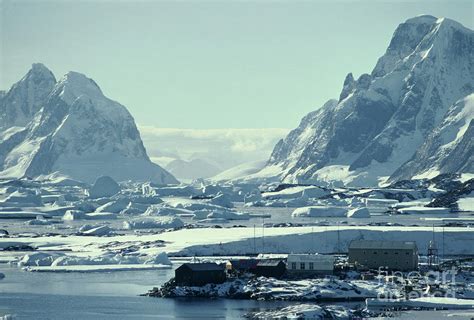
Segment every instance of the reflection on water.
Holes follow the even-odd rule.
[[[250,311],[281,307],[290,304],[287,302],[272,302],[241,300],[211,299],[162,299],[137,296],[154,286],[159,286],[172,276],[173,270],[126,271],[120,272],[94,273],[38,273],[24,272],[14,267],[1,266],[0,271],[6,275],[5,279],[0,281],[0,315],[11,314],[17,315],[18,319],[225,319],[239,319],[246,313]]]
[[[242,300],[208,299],[162,299],[133,296],[129,297],[121,296],[101,296],[97,297],[77,295],[73,296],[42,294],[2,294],[0,296],[0,314],[16,314],[19,319],[142,319],[241,319],[243,315],[249,311],[273,308],[289,304],[282,302],[263,302]]]
[[[172,269],[164,270],[130,271],[95,273],[34,273],[22,271],[15,267],[0,266],[0,271],[7,276],[0,282],[0,317],[6,314],[15,314],[17,319],[54,320],[77,319],[93,320],[100,319],[123,319],[128,320],[137,319],[241,319],[247,312],[269,309],[281,308],[294,302],[212,299],[163,299],[137,296],[154,286],[158,286],[169,279],[173,273]],[[402,312],[394,315],[396,319],[473,319],[474,311],[421,311]]]
[[[158,286],[170,279],[173,275],[173,270],[169,269],[138,271],[104,272],[94,273],[46,273],[24,272],[15,267],[1,266],[0,271],[7,276],[0,283],[0,293],[23,293],[65,295],[122,296],[136,296],[146,292],[154,286]]]

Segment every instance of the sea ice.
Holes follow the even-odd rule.
[[[370,218],[370,213],[367,207],[362,207],[358,208],[350,209],[347,214],[347,217],[350,218]]]
[[[175,217],[159,217],[161,218],[151,219],[152,218],[145,219],[125,221],[123,224],[123,228],[128,230],[141,229],[148,229],[159,228],[163,229],[174,228],[180,228],[184,226],[184,222],[180,219]]]
[[[450,210],[447,208],[424,207],[419,207],[413,206],[415,207],[410,207],[402,208],[398,209],[399,212],[403,214],[449,214]]]
[[[304,207],[295,209],[292,214],[293,217],[346,217],[348,210],[347,208],[339,207],[316,206],[312,206],[310,207]]]
[[[44,216],[38,215],[35,219],[27,221],[26,224],[31,225],[51,225],[52,223],[52,221],[51,220],[47,220],[42,217]]]
[[[220,192],[217,196],[209,200],[209,203],[220,206],[229,208],[233,208],[234,206],[232,202],[232,199],[228,195],[221,193]]]
[[[18,261],[18,265],[19,267],[30,266],[50,266],[55,259],[63,255],[64,254],[54,253],[34,252],[35,253],[30,253],[25,255]]]
[[[105,236],[114,235],[115,233],[113,229],[106,225],[93,226],[87,225],[83,225],[79,230],[80,234],[86,236]]]
[[[89,195],[91,198],[95,198],[110,197],[120,192],[120,187],[115,180],[108,176],[102,176],[98,178],[97,179],[92,187],[89,191]]]
[[[144,262],[144,264],[155,264],[166,265],[170,265],[172,264],[167,255],[165,252],[161,252],[151,257]]]
[[[99,212],[105,212],[118,213],[123,210],[125,210],[130,203],[130,200],[126,198],[120,198],[120,199],[109,202],[99,207],[94,211]]]

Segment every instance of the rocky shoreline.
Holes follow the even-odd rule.
[[[257,277],[248,277],[244,278],[231,279],[221,284],[209,284],[202,286],[177,286],[174,279],[167,282],[160,287],[155,287],[143,295],[146,296],[164,298],[194,297],[203,298],[217,298],[238,299],[261,300],[308,301],[317,302],[345,302],[364,301],[368,298],[373,298],[377,296],[378,292],[377,283],[364,281],[352,282],[344,281],[333,278],[300,280],[296,281],[277,280],[273,278]],[[399,294],[398,290],[393,290],[395,294]]]

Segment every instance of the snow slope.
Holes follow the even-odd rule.
[[[212,177],[211,180],[216,181],[224,181],[239,180],[247,176],[255,173],[262,169],[265,165],[266,161],[254,161],[241,164],[226,170]]]
[[[151,162],[144,147],[133,118],[125,107],[116,102],[105,97],[96,83],[82,74],[75,72],[69,72],[57,82],[47,68],[40,64],[35,64],[25,77],[11,88],[1,101],[0,105],[5,107],[0,110],[5,129],[20,125],[25,125],[24,130],[18,130],[0,143],[0,177],[5,178],[34,177],[50,175],[56,173],[86,182],[93,182],[98,176],[107,175],[118,181],[129,180],[153,181],[164,184],[178,182],[173,176],[157,165]],[[18,110],[14,101],[22,101],[26,98],[21,92],[27,92],[29,111],[14,119],[9,119],[9,107]],[[32,86],[31,83],[37,83],[39,77],[41,85]]]
[[[254,243],[254,228],[207,228],[185,229],[157,234],[141,235],[134,234],[103,237],[71,235],[66,237],[59,236],[43,237],[31,237],[25,236],[13,238],[0,238],[0,248],[16,245],[25,244],[33,245],[39,251],[44,250],[53,251],[57,250],[76,255],[99,256],[111,249],[111,245],[120,246],[131,244],[143,243],[140,253],[152,255],[164,252],[178,256],[244,255],[255,252],[288,253],[306,253],[315,251],[322,253],[347,252],[350,242],[355,239],[378,240],[390,241],[403,239],[407,241],[416,241],[420,252],[426,252],[429,243],[433,238],[433,227],[413,227],[409,226],[397,227],[369,226],[310,226],[303,227],[265,228],[264,233],[265,239],[262,238],[262,231],[260,227]],[[442,245],[446,253],[453,255],[472,255],[474,251],[471,244],[473,237],[472,232],[465,228],[459,227],[445,227],[444,236],[444,245],[442,232],[439,228],[435,235],[435,240]],[[148,243],[157,241],[158,245],[149,247]]]
[[[474,149],[474,94],[471,94],[460,100],[449,109],[441,124],[435,128],[415,154],[411,160],[406,163],[401,167],[392,175],[391,180],[395,180],[406,179],[415,176],[415,178],[432,178],[440,173],[461,172],[474,172],[474,159],[473,155]]]
[[[183,179],[190,179],[207,178],[215,175],[221,171],[221,169],[213,164],[201,159],[192,159],[188,161],[180,159],[175,159],[167,164],[165,167],[169,172],[178,178]]]

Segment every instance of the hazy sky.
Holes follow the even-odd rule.
[[[345,75],[352,71],[355,76],[371,71],[378,57],[383,54],[397,25],[409,17],[425,13],[452,18],[473,29],[473,1],[394,1],[269,1],[265,0],[243,1],[42,1],[0,1],[0,55],[0,88],[7,89],[26,73],[32,62],[43,62],[59,77],[70,70],[82,72],[95,80],[107,96],[124,104],[141,125],[177,128],[291,128],[296,126],[302,116],[320,106],[329,98],[338,97]]]

